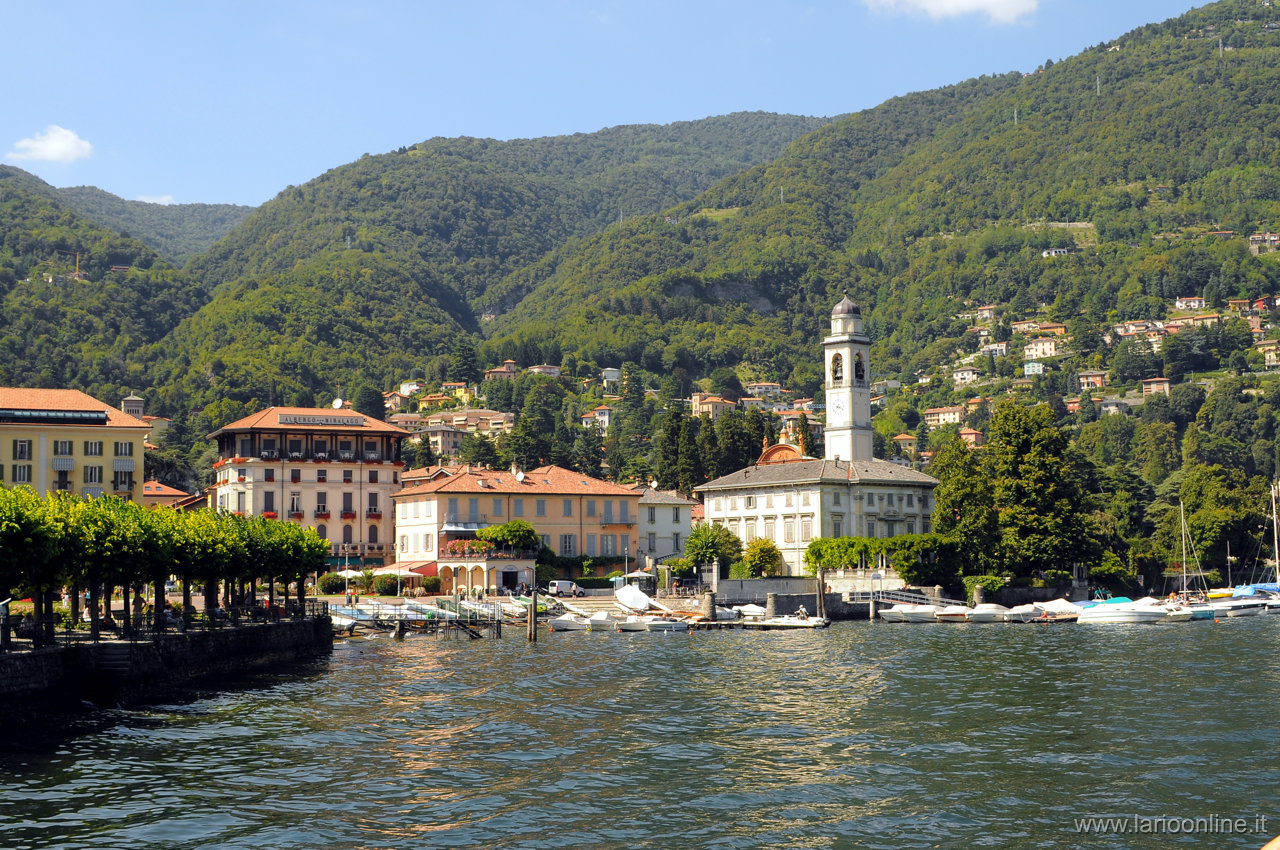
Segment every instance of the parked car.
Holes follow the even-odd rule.
[[[578,597],[585,596],[585,591],[578,586],[575,582],[566,580],[554,580],[549,583],[547,591],[548,595],[557,596],[574,596]]]

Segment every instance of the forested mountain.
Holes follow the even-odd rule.
[[[199,290],[148,246],[89,221],[44,191],[47,185],[21,170],[0,168],[0,385],[81,388],[105,400],[117,401],[124,388],[144,388],[153,384],[152,374],[142,366],[139,356],[169,333],[180,320],[192,314],[203,300]]]
[[[1107,367],[1117,352],[1101,344],[1101,330],[1113,319],[1161,316],[1174,295],[1205,294],[1211,302],[1280,291],[1276,263],[1249,253],[1242,236],[1280,224],[1280,147],[1276,120],[1280,72],[1280,10],[1248,0],[1223,0],[1028,74],[1005,74],[902,97],[837,121],[750,113],[672,125],[620,127],[591,134],[528,140],[436,139],[341,166],[264,204],[215,247],[164,279],[173,290],[146,319],[158,330],[186,317],[158,346],[129,345],[129,375],[145,374],[160,412],[200,410],[210,404],[322,400],[362,383],[386,387],[416,367],[445,378],[458,341],[481,344],[479,364],[552,362],[584,375],[631,360],[653,379],[680,370],[692,380],[729,366],[742,378],[774,379],[804,391],[817,388],[817,346],[830,304],[846,289],[861,303],[874,339],[876,371],[907,377],[938,366],[967,341],[958,314],[975,302],[1001,304],[1011,314],[1044,308],[1045,317],[1071,322],[1082,364]],[[6,168],[8,182],[29,191],[15,216],[34,210],[32,223],[6,229],[7,242],[36,240],[7,250],[14,280],[81,250],[92,264],[111,254],[90,244],[101,232],[69,238],[49,229],[49,217],[90,227],[53,199],[36,200],[29,175]],[[103,348],[64,327],[60,298],[23,305],[49,325],[44,337],[75,339],[87,365],[31,374],[88,388],[105,382],[92,364]],[[1074,252],[1046,263],[1040,251],[1060,245]],[[108,263],[152,270],[157,257]]]
[[[573,136],[503,142],[478,139],[436,139],[336,168],[304,186],[287,188],[205,255],[195,258],[186,269],[211,292],[210,301],[172,336],[153,370],[163,405],[200,407],[216,399],[316,401],[364,380],[383,386],[448,350],[459,334],[479,338],[473,302],[506,275],[573,239],[597,232],[617,216],[657,210],[691,197],[727,175],[777,155],[792,141],[828,120],[757,113],[739,114],[663,126],[636,125]]]
[[[875,339],[877,369],[907,375],[935,364],[959,344],[965,325],[954,320],[967,302],[1009,304],[1016,311],[1049,304],[1049,318],[1102,323],[1113,318],[1161,317],[1175,295],[1206,293],[1212,303],[1280,290],[1276,264],[1248,254],[1243,236],[1280,225],[1280,126],[1275,122],[1280,80],[1280,10],[1248,0],[1227,0],[1133,33],[1027,75],[1011,74],[901,98],[835,123],[794,144],[782,158],[732,178],[661,216],[636,217],[511,275],[483,300],[498,317],[490,330],[485,359],[548,360],[558,353],[580,362],[635,361],[656,374],[680,365],[699,375],[723,365],[739,366],[744,376],[798,382],[817,357],[816,345],[827,306],[845,289],[862,304]],[[1052,263],[1042,261],[1041,250],[1055,245],[1083,249]],[[1235,232],[1231,240],[1198,238],[1223,229]]]
[[[53,190],[65,204],[98,223],[136,238],[155,249],[164,258],[179,267],[193,256],[204,252],[229,233],[253,212],[254,207],[226,204],[162,204],[125,200],[95,187],[80,186]]]
[[[57,188],[24,171],[11,166],[0,165],[0,176],[25,190],[60,202],[63,207],[76,211],[83,217],[148,245],[173,265],[180,266],[192,256],[205,251],[226,235],[253,211],[252,207],[223,204],[159,204],[125,200],[95,187],[86,186]]]

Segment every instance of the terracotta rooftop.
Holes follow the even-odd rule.
[[[84,412],[107,413],[107,426],[147,428],[147,423],[78,390],[68,389],[13,388],[0,386],[0,410],[31,411]]]
[[[372,417],[352,410],[338,410],[327,408],[270,407],[226,425],[209,435],[213,437],[225,432],[252,430],[274,430],[300,433],[307,432],[329,432],[352,429],[373,433],[395,436],[409,436],[405,430]]]
[[[505,470],[476,469],[464,467],[451,476],[443,476],[394,493],[392,498],[433,493],[450,494],[534,494],[557,495],[639,496],[632,488],[603,481],[558,466],[545,466],[526,471],[518,479],[516,473]]]

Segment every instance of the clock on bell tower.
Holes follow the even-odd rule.
[[[831,335],[824,339],[826,414],[825,441],[825,457],[829,460],[871,460],[873,456],[870,406],[869,357],[870,341],[864,331],[860,309],[846,295],[833,309],[831,316]]]

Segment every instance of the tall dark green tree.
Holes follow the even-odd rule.
[[[370,384],[364,384],[357,389],[352,401],[352,406],[356,411],[379,420],[385,420],[386,411],[382,394],[377,388]]]
[[[1082,464],[1047,404],[1027,408],[1012,399],[999,403],[992,418],[984,455],[987,473],[994,482],[994,495],[1003,549],[1016,573],[1024,575],[1051,569],[1070,570],[1074,564],[1096,554],[1096,543],[1090,535],[1086,515],[1088,504],[1080,477]]]
[[[702,462],[702,457],[698,443],[699,420],[685,416],[682,421],[679,439],[679,455],[677,475],[677,488],[681,493],[692,494],[695,487],[705,482],[707,478]]]
[[[798,415],[796,427],[798,434],[800,451],[804,456],[811,457],[816,457],[820,456],[820,452],[812,433],[807,415],[803,412]]]
[[[593,425],[582,429],[575,436],[572,453],[572,468],[581,473],[596,478],[601,478],[601,467],[604,456],[604,440],[599,428]]]
[[[655,452],[656,456],[655,475],[659,488],[665,490],[670,490],[678,487],[681,444],[680,439],[684,422],[687,418],[683,404],[677,400],[672,402],[663,418],[661,431],[656,442]]]
[[[466,337],[459,335],[455,339],[450,349],[448,370],[451,381],[464,381],[468,383],[478,383],[482,375],[475,346]]]
[[[976,454],[960,439],[954,438],[947,441],[936,453],[929,472],[940,480],[934,494],[933,524],[935,531],[956,541],[955,547],[945,547],[943,551],[957,560],[951,567],[957,574],[979,575],[999,572],[1005,564],[1000,552],[1001,539],[992,483]]]
[[[719,416],[716,422],[717,439],[720,451],[720,461],[717,470],[719,475],[725,475],[751,465],[758,457],[760,453],[759,445],[755,444],[743,414],[737,410],[728,410]]]
[[[715,427],[710,418],[707,414],[702,414],[699,418],[697,438],[698,451],[704,473],[708,479],[718,477],[721,463],[721,453]]]

